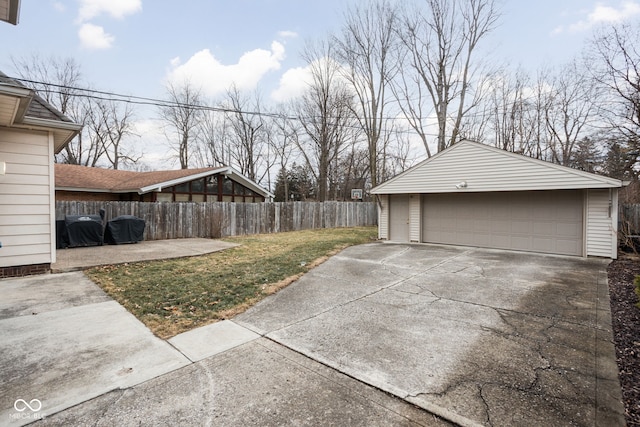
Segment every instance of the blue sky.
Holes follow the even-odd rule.
[[[186,76],[202,87],[209,100],[216,100],[232,80],[242,89],[259,88],[264,99],[275,101],[286,99],[300,87],[304,64],[300,53],[306,41],[323,38],[339,29],[346,7],[355,0],[117,0],[22,0],[19,25],[0,25],[0,70],[13,75],[11,58],[35,54],[43,56],[74,57],[81,66],[85,81],[96,89],[153,98],[163,98],[166,79],[180,79]],[[519,65],[532,72],[544,65],[560,65],[577,55],[597,25],[640,18],[640,0],[498,0],[502,15],[498,27],[485,43],[482,54],[490,57],[492,62],[503,63],[514,68]]]
[[[231,78],[236,77],[240,86],[259,85],[265,95],[270,96],[287,70],[304,66],[300,52],[306,40],[321,38],[338,29],[348,0],[305,1],[301,0],[170,0],[23,0],[19,26],[0,25],[0,69],[11,74],[12,68],[10,57],[36,53],[41,55],[72,56],[81,64],[86,80],[96,88],[145,96],[155,97],[163,95],[163,82],[174,73],[203,75],[208,80],[221,80],[220,85]],[[534,1],[502,0],[500,25],[485,45],[495,61],[503,61],[513,66],[521,64],[528,69],[535,69],[543,64],[558,64],[578,54],[594,25],[640,14],[640,0],[540,0]],[[207,85],[212,96],[218,86],[210,81]]]

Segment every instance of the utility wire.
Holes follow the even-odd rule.
[[[8,77],[14,80],[30,85],[36,85],[45,87],[36,91],[41,92],[106,101],[120,102],[130,104],[152,106],[160,108],[169,108],[174,107],[230,114],[241,114],[250,115],[295,121],[303,121],[304,118],[297,116],[291,116],[281,113],[276,113],[242,110],[220,107],[198,104],[184,103],[134,95],[126,95],[114,92],[64,85],[16,77]],[[388,130],[384,130],[386,133],[419,134],[413,127],[409,126],[406,130],[400,129]],[[404,118],[396,117],[384,117],[383,120],[398,121],[404,121]],[[425,136],[434,137],[438,137],[437,133],[422,132]],[[347,125],[346,128],[357,129],[361,129],[361,126]]]

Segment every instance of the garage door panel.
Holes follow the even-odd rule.
[[[423,228],[422,241],[427,242],[488,247],[560,254],[582,255],[583,247],[583,197],[581,191],[542,191],[491,193],[443,194],[423,195]]]
[[[493,223],[494,222],[489,219],[479,219],[475,221],[475,228],[477,232],[482,233],[486,233],[490,235],[493,228]]]
[[[532,248],[534,251],[541,252],[553,252],[553,239],[551,238],[546,238],[534,237],[533,240],[533,244]]]
[[[531,235],[533,231],[531,222],[523,220],[519,218],[519,219],[509,222],[505,224],[512,234],[519,235],[517,234]]]
[[[533,224],[533,234],[540,236],[548,235],[549,236],[556,234],[555,231],[556,228],[554,223],[550,222],[545,222],[535,221]]]
[[[573,223],[558,223],[556,229],[556,235],[562,238],[569,238],[576,239],[582,236],[582,228],[580,225]]]

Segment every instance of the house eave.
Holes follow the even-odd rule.
[[[4,22],[7,22],[13,25],[17,25],[19,21],[20,4],[20,0],[8,0],[8,14],[7,18],[9,18]]]
[[[97,188],[82,188],[76,187],[56,186],[55,189],[57,191],[81,192],[96,193],[106,193],[123,194],[136,192],[135,188],[134,190],[117,190]]]
[[[239,182],[245,186],[262,195],[266,198],[274,198],[275,195],[263,188],[257,185],[243,175],[236,171],[231,168],[227,168],[231,171],[227,175],[232,175],[237,179],[235,180]]]
[[[216,174],[220,174],[231,177],[241,184],[266,198],[276,197],[268,191],[254,183],[243,175],[236,171],[230,167],[221,167],[196,174],[158,183],[143,187],[137,190],[138,194],[145,194],[151,192],[160,192],[164,188],[169,187]]]
[[[164,188],[172,186],[177,185],[194,180],[206,177],[218,173],[222,173],[229,168],[223,167],[225,168],[219,168],[204,172],[196,173],[198,174],[188,175],[183,177],[157,183],[137,189],[138,194],[143,194],[156,191],[157,192],[161,191]]]
[[[62,150],[82,129],[82,125],[71,122],[59,121],[26,116],[19,125],[15,127],[30,129],[31,130],[44,130],[53,132],[55,141],[54,146],[56,154]]]

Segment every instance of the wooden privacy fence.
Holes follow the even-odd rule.
[[[101,208],[105,210],[105,217],[107,221],[121,215],[133,215],[146,221],[144,240],[155,240],[185,238],[216,238],[239,235],[281,232],[308,229],[365,226],[377,225],[377,205],[372,202],[314,202],[250,203],[215,202],[200,203],[182,202],[110,202],[88,201],[56,201],[56,218],[60,220],[67,215],[98,214]]]

